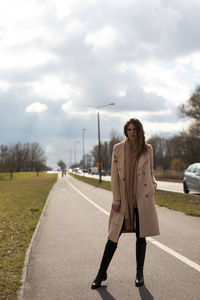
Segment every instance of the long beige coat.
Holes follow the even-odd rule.
[[[148,151],[144,153],[140,156],[138,164],[137,177],[137,187],[136,194],[137,204],[139,215],[140,237],[154,236],[160,234],[157,214],[156,212],[154,195],[156,187],[156,183],[153,174],[153,153],[152,146],[148,144]],[[123,224],[125,212],[125,199],[126,195],[125,190],[126,185],[124,157],[125,153],[125,140],[115,145],[113,149],[112,159],[111,176],[111,184],[113,195],[113,202],[116,200],[121,200],[120,212],[116,212],[111,208],[108,231],[108,239],[114,242],[118,242],[119,235]]]

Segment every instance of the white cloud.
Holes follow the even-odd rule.
[[[161,61],[157,60],[151,60],[145,63],[139,62],[123,62],[119,64],[116,68],[120,73],[124,74],[135,71],[140,82],[140,85],[146,93],[154,93],[159,96],[161,96],[166,99],[167,99],[173,103],[177,103],[177,105],[186,101],[189,96],[190,92],[190,87],[180,80],[180,74],[184,73],[185,69],[179,63],[178,65],[174,64],[166,64]]]
[[[30,49],[20,50],[21,51],[16,50],[15,53],[13,50],[9,50],[8,48],[7,52],[5,47],[3,53],[0,57],[0,61],[1,69],[7,69],[5,70],[12,69],[17,69],[22,71],[23,70],[38,66],[40,66],[44,65],[50,61],[54,62],[58,61],[58,57],[52,53],[51,53],[47,51],[34,48]]]
[[[176,59],[176,63],[183,67],[184,69],[185,73],[187,69],[185,68],[189,67],[193,67],[196,71],[200,72],[200,54],[199,52],[195,52],[191,54],[186,56],[181,56]]]
[[[49,75],[45,75],[40,81],[34,81],[27,84],[27,86],[32,88],[33,89],[33,93],[41,97],[48,98],[46,99],[53,100],[57,100],[60,98],[75,100],[80,99],[82,95],[82,92],[80,87],[75,85],[72,83],[62,79],[62,77],[58,75],[59,76],[53,75],[54,76]]]
[[[23,1],[25,0],[19,0],[16,2],[12,0],[8,0],[3,3],[1,3],[1,20],[3,25],[4,23],[4,26],[9,27],[9,25],[16,24],[16,22],[21,22],[30,20],[40,16],[43,15],[45,8],[45,1],[41,1],[35,0]]]
[[[33,103],[30,105],[26,107],[26,112],[35,112],[40,113],[47,110],[48,109],[47,105],[39,103],[40,102],[37,102]]]
[[[90,110],[87,110],[87,109],[86,105],[84,110],[80,107],[77,105],[75,101],[68,101],[67,103],[63,104],[62,105],[62,110],[66,113],[67,113],[68,116],[77,116],[84,118],[85,118],[93,114],[94,113]]]
[[[122,98],[126,96],[127,94],[127,85],[123,84],[118,84],[114,91],[114,94],[119,97],[123,97]]]
[[[5,80],[1,80],[0,78],[0,90],[5,91],[7,91],[10,87],[11,86],[9,82]]]
[[[45,151],[47,153],[51,153],[55,151],[54,147],[52,145],[48,144],[47,146],[46,144]]]
[[[111,127],[117,131],[122,132],[123,123],[130,117],[134,116],[141,119],[149,135],[153,135],[157,132],[174,132],[179,130],[184,122],[180,121],[177,111],[177,106],[186,101],[199,82],[200,74],[200,42],[198,38],[200,31],[198,24],[199,16],[200,2],[196,0],[171,0],[167,1],[159,0],[145,1],[133,0],[83,0],[28,0],[6,0],[1,3],[0,17],[1,21],[0,34],[0,127],[8,128],[5,134],[0,136],[1,141],[5,143],[5,136],[10,142],[14,139],[25,141],[31,137],[36,140],[40,138],[53,158],[59,146],[59,138],[63,138],[67,144],[72,143],[75,138],[79,140],[81,128],[87,128],[87,141],[91,138],[96,144],[96,110],[87,109],[87,105],[100,106],[109,102],[115,102],[116,106],[100,111],[102,139],[109,138]],[[25,113],[24,106],[27,112],[46,112],[35,121],[35,114]],[[53,144],[46,140],[48,136],[54,138]],[[4,125],[9,120],[9,126]]]
[[[152,122],[144,121],[143,124],[145,130],[146,136],[147,139],[151,137],[153,135],[165,136],[166,135],[172,136],[176,134],[189,126],[190,122],[185,122],[185,120],[181,120],[181,121],[176,122],[176,126],[174,123],[166,122],[161,122],[163,123],[157,122]],[[157,128],[156,132],[155,129],[155,128]]]
[[[179,104],[185,102],[189,95],[190,89],[183,83],[178,79],[180,71],[176,70],[176,66],[172,67],[173,66],[168,66],[156,63],[148,63],[142,66],[138,66],[137,70],[141,83],[143,82],[144,90],[147,92],[153,92],[167,99],[173,103]]]
[[[90,44],[93,50],[104,48],[108,48],[106,47],[112,46],[117,39],[117,33],[115,29],[109,26],[105,26],[99,30],[93,31],[88,32],[85,38],[85,43],[90,46]]]
[[[68,36],[73,36],[77,34],[78,33],[82,32],[86,32],[87,30],[87,28],[85,24],[78,19],[74,18],[73,18],[69,20],[68,23],[65,24],[63,35],[68,38],[70,37]]]
[[[71,11],[71,8],[73,4],[73,2],[69,0],[68,1],[64,0],[54,0],[56,1],[52,1],[54,2],[54,6],[56,7],[56,16],[61,19],[62,19],[70,15]]]

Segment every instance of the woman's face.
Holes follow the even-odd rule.
[[[135,125],[131,123],[131,124],[128,125],[127,130],[127,134],[130,141],[133,142],[136,140],[137,133]]]

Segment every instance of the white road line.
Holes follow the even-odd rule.
[[[148,237],[150,238],[147,238],[150,242],[163,250],[176,258],[188,265],[196,270],[200,272],[200,265],[199,265],[196,263],[187,258],[180,254],[168,247],[152,238]]]
[[[199,272],[200,272],[200,265],[194,262],[187,258],[175,251],[161,243],[150,237],[147,237],[147,240],[164,251],[173,256],[184,263],[191,267]],[[78,193],[85,199],[97,208],[104,213],[109,216],[109,212],[108,212],[101,207],[95,203],[85,195],[81,192],[68,180],[68,182],[77,193]]]
[[[88,197],[81,192],[68,180],[68,182],[76,191],[78,193],[89,202],[97,208],[104,213],[109,216],[109,213],[101,207],[88,198]]]

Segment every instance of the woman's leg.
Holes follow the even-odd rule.
[[[106,244],[105,249],[103,255],[98,273],[95,279],[92,284],[91,288],[94,289],[95,289],[101,286],[101,282],[107,279],[107,270],[110,263],[117,247],[117,243],[115,243],[110,240],[108,240]]]
[[[144,281],[143,270],[145,257],[146,251],[146,238],[140,238],[139,219],[138,209],[136,207],[135,211],[136,219],[136,257],[137,271],[136,276],[135,285],[138,286],[144,285]]]
[[[113,242],[110,240],[108,240],[106,244],[105,249],[103,255],[98,273],[95,279],[92,284],[91,288],[94,289],[95,289],[101,286],[101,282],[107,279],[107,270],[110,263],[117,247],[117,245],[118,243]],[[124,227],[124,222],[123,225],[119,236],[120,236],[122,232]]]

